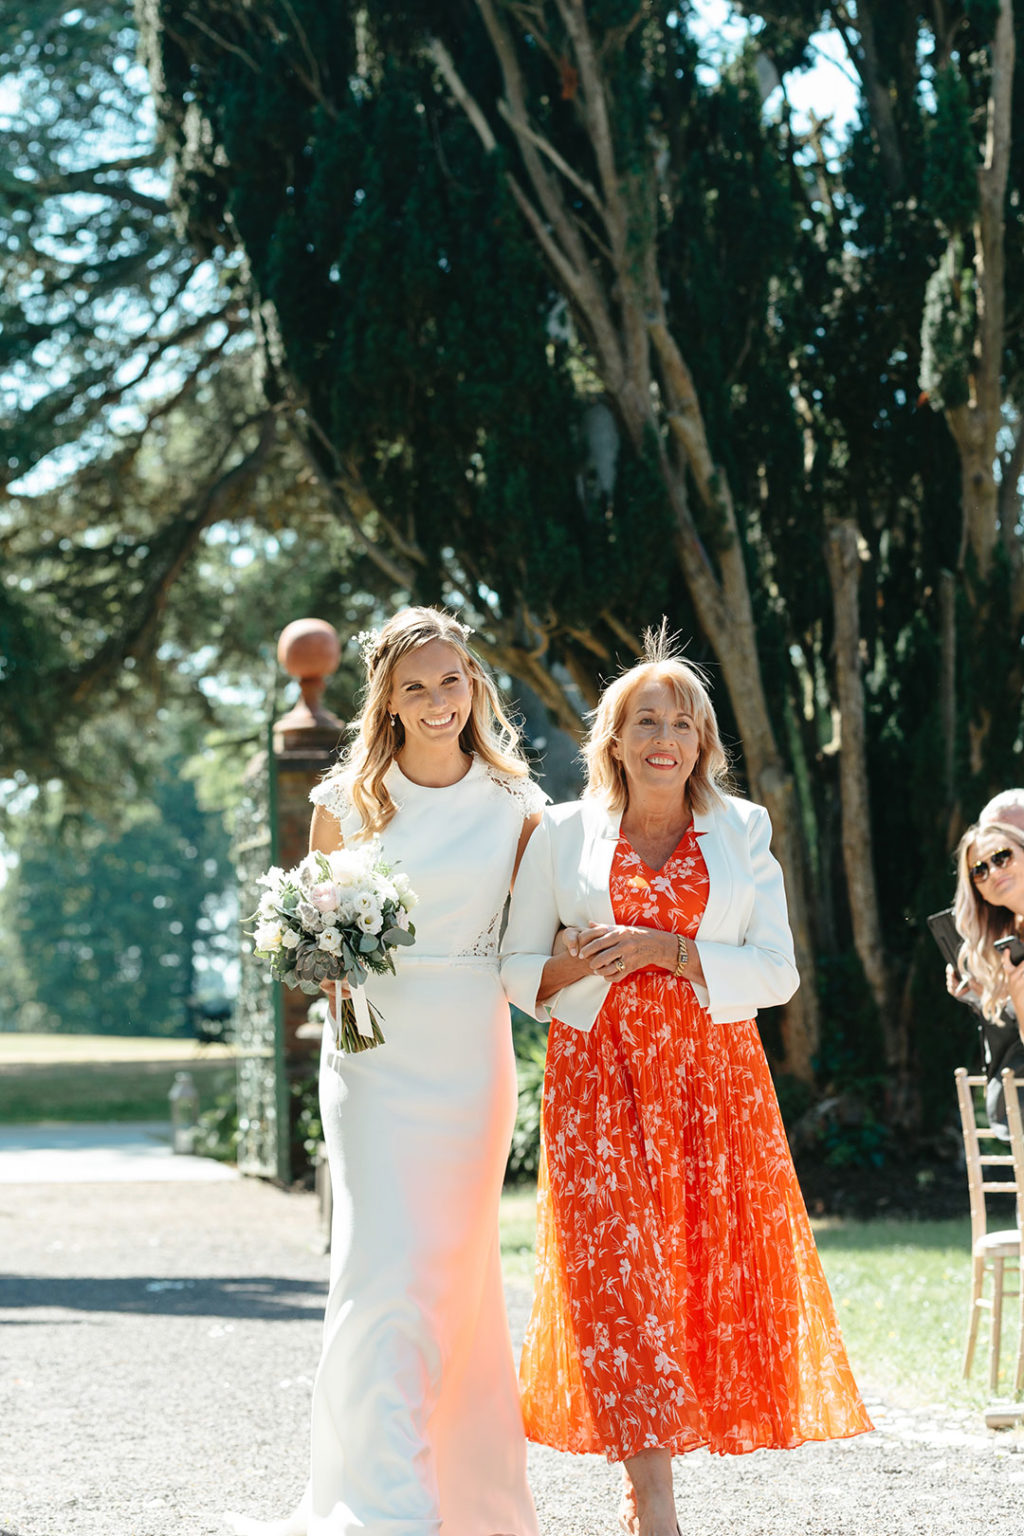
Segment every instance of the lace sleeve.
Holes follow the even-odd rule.
[[[549,803],[550,798],[532,778],[527,775],[515,775],[489,766],[487,770],[490,779],[512,798],[521,811],[524,820],[528,817],[542,811],[545,805]]]
[[[346,785],[337,778],[327,778],[316,785],[309,791],[309,799],[315,805],[322,806],[343,825],[353,816],[354,808]]]

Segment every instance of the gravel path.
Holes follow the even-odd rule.
[[[221,1182],[0,1183],[0,1536],[224,1536],[220,1513],[229,1507],[268,1517],[289,1508],[303,1485],[309,1393],[318,1350],[328,1260],[316,1250],[315,1201],[246,1179]],[[681,1528],[686,1536],[1003,1536],[1021,1528],[1024,1506],[1024,1434],[987,1432],[975,1416],[903,1411],[870,1399],[878,1432],[852,1441],[732,1459],[697,1453],[676,1464]],[[544,1536],[616,1536],[617,1474],[598,1458],[575,1458],[533,1447],[530,1466]],[[529,1297],[523,1286],[508,1293],[514,1332],[521,1332]]]

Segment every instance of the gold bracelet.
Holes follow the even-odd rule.
[[[681,978],[688,961],[688,950],[686,938],[682,934],[677,934],[677,959],[675,968],[672,974],[673,978]]]

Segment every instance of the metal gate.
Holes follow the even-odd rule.
[[[284,1058],[283,1004],[281,986],[272,979],[264,962],[254,958],[251,936],[242,935],[240,981],[233,1033],[237,1060],[237,1090],[240,1137],[236,1160],[241,1173],[288,1181],[290,1177],[289,1108]],[[244,797],[236,813],[233,851],[243,918],[255,912],[263,889],[256,884],[259,876],[278,861],[275,771],[270,727],[265,748],[246,770]]]

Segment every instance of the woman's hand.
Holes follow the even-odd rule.
[[[581,935],[584,930],[574,926],[567,926],[560,929],[556,935],[552,948],[552,955],[556,957],[562,954],[567,954],[575,958],[579,955]],[[593,930],[603,932],[607,931],[604,925],[590,923],[588,931]]]
[[[969,993],[977,993],[978,989],[976,984],[970,976],[961,976],[950,963],[946,965],[946,984],[948,993],[955,998],[962,999]]]
[[[678,956],[678,942],[675,934],[661,930],[617,925],[601,929],[600,925],[592,925],[580,934],[579,958],[587,962],[592,973],[612,982],[620,980],[638,970],[654,967],[674,972]]]
[[[320,990],[326,994],[331,1015],[333,1018],[333,1011],[336,1001],[336,989],[339,984],[333,980],[325,980],[320,983]],[[343,999],[350,999],[352,994],[349,983],[343,980],[340,984],[341,995]]]

